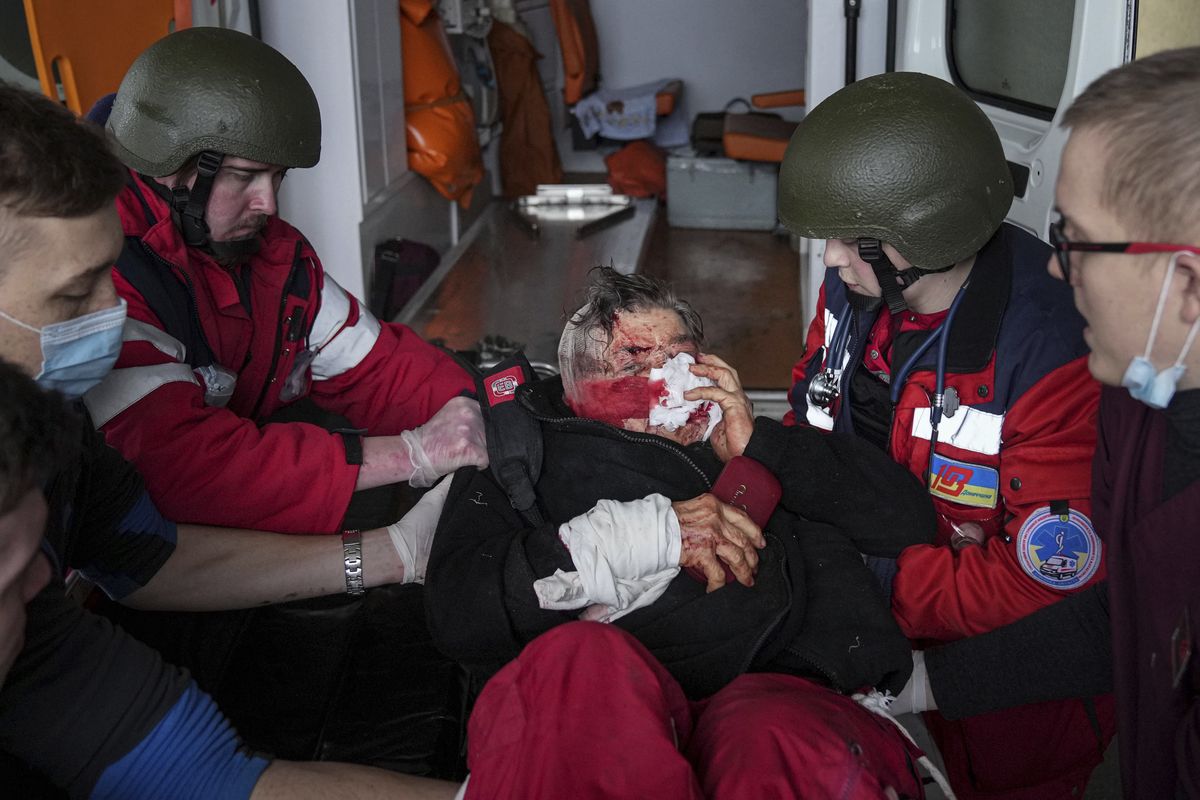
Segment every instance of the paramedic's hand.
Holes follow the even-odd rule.
[[[423,583],[434,536],[452,479],[447,477],[421,498],[414,507],[397,522],[387,527],[388,534],[403,567],[402,583]]]
[[[738,373],[719,357],[708,354],[700,354],[697,363],[691,366],[692,374],[712,379],[718,385],[711,387],[700,387],[686,392],[683,397],[688,400],[707,400],[718,403],[724,416],[714,429],[710,440],[715,452],[722,462],[727,462],[734,457],[742,455],[753,432],[753,408],[741,385]]]
[[[985,539],[982,527],[976,523],[970,522],[963,523],[951,523],[953,530],[950,540],[951,547],[956,551],[960,551],[972,546],[981,545]]]
[[[413,468],[409,482],[413,487],[423,488],[433,485],[437,478],[467,466],[485,468],[489,464],[482,418],[478,401],[464,397],[457,397],[450,400],[424,425],[401,434]]]
[[[765,546],[765,540],[760,529],[742,510],[721,502],[713,494],[706,493],[690,500],[673,502],[672,506],[681,527],[681,544],[680,567],[696,567],[704,574],[709,592],[719,589],[726,584],[725,563],[739,583],[752,587],[758,562],[757,550]]]

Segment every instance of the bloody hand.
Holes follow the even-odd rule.
[[[673,502],[672,506],[679,521],[682,539],[680,566],[687,568],[694,568],[703,574],[709,592],[720,588],[727,583],[726,565],[736,580],[746,586],[752,586],[758,563],[757,549],[766,546],[762,531],[743,511],[720,501],[711,494],[706,493],[690,500]]]
[[[725,463],[735,456],[742,455],[753,432],[753,408],[741,385],[738,373],[719,357],[709,354],[700,354],[699,362],[691,367],[692,374],[712,379],[717,385],[712,387],[700,387],[684,393],[685,399],[692,400],[702,399],[717,403],[723,412],[722,420],[714,428],[710,441],[718,457]]]

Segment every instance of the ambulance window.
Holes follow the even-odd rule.
[[[1066,79],[1074,16],[1074,0],[948,0],[948,23],[949,63],[955,82],[981,101],[1046,119],[1053,118]]]

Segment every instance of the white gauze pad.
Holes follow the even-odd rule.
[[[711,379],[695,375],[688,368],[696,362],[691,354],[683,352],[668,360],[662,368],[651,369],[649,376],[652,386],[661,381],[663,385],[656,403],[650,408],[649,425],[662,427],[672,432],[683,426],[697,409],[707,410],[708,425],[704,435],[706,441],[722,418],[722,412],[718,404],[703,400],[685,400],[683,394],[693,388],[716,385]]]

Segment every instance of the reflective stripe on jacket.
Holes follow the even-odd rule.
[[[1069,287],[1046,273],[1049,246],[1006,224],[979,253],[964,300],[952,325],[945,386],[955,388],[962,406],[939,426],[937,454],[958,464],[933,491],[939,526],[937,544],[911,546],[900,555],[893,590],[893,611],[906,634],[918,644],[950,641],[1001,627],[1101,579],[1105,573],[1099,541],[1093,533],[1083,581],[1058,587],[1032,567],[1044,543],[1020,536],[1025,523],[1050,517],[1050,510],[1091,516],[1090,477],[1099,389],[1087,370],[1082,318],[1075,310]],[[1075,700],[1043,704],[951,722],[932,714],[929,722],[959,797],[1034,800],[1068,797],[1100,761],[1113,731],[1111,696],[1095,702]],[[794,368],[788,420],[839,431],[854,431],[852,416],[836,405],[831,416],[808,399],[809,384],[824,367],[825,354],[838,324],[852,324],[849,349],[861,346],[845,363],[854,386],[864,381],[861,348],[877,315],[856,313],[847,321],[837,319],[846,305],[846,289],[834,270],[828,271],[801,361]],[[935,381],[936,346],[910,372],[891,415],[888,453],[929,485],[930,410]],[[977,522],[987,538],[985,544],[954,551],[949,545],[955,524]],[[893,376],[928,333],[898,334],[890,363]],[[965,498],[954,490],[971,485],[975,496]]]
[[[305,423],[263,424],[266,419],[298,397],[309,396],[323,409],[343,416],[372,435],[392,435],[426,422],[446,401],[471,387],[468,376],[453,360],[402,325],[382,324],[324,272],[314,250],[298,231],[275,216],[267,222],[260,251],[240,267],[224,268],[200,249],[185,247],[164,200],[144,176],[134,176],[117,200],[127,242],[113,277],[118,293],[128,301],[129,318],[122,353],[111,376],[86,399],[92,416],[111,443],[139,468],[164,515],[179,521],[296,532],[331,532],[337,530],[354,489],[359,467],[348,463],[342,437]],[[137,288],[146,274],[159,280],[153,293]],[[228,382],[224,398],[211,383]],[[226,379],[212,372],[212,367],[224,368]]]

